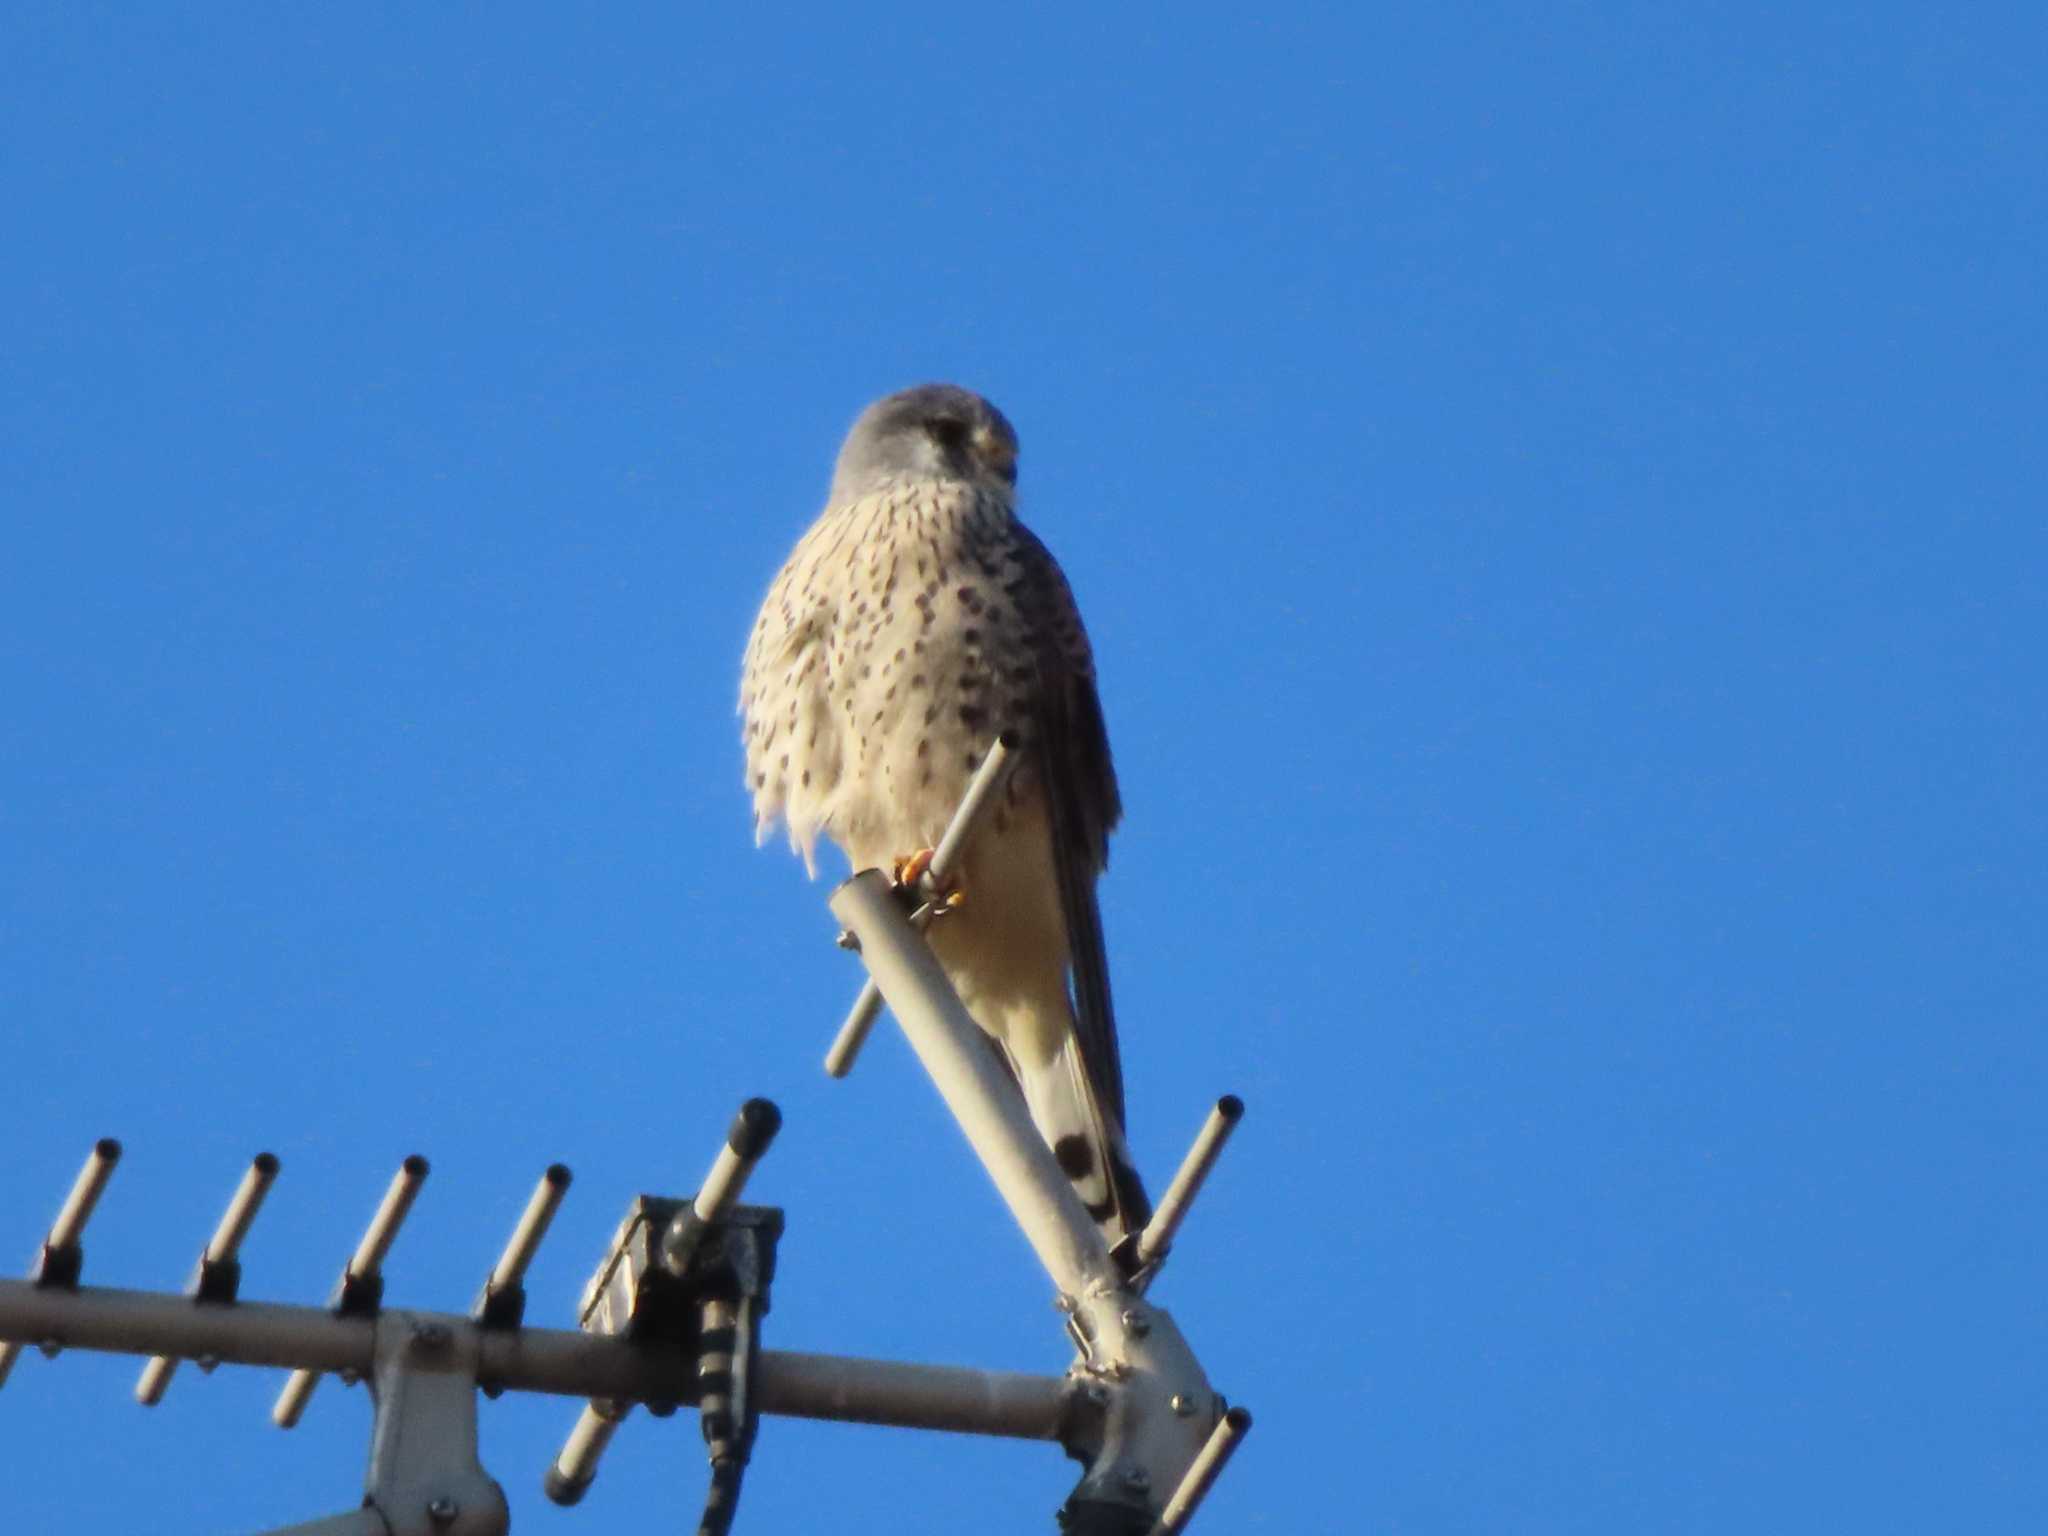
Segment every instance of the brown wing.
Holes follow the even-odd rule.
[[[1029,530],[1015,523],[1020,565],[1030,584],[1038,669],[1031,748],[1047,803],[1060,899],[1070,948],[1070,977],[1080,1053],[1101,1100],[1123,1129],[1125,1110],[1122,1076],[1096,883],[1107,862],[1107,836],[1120,820],[1121,804],[1094,676],[1092,653],[1069,587],[1052,556]]]

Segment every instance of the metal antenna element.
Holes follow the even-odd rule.
[[[1005,731],[998,736],[978,769],[933,854],[924,878],[932,892],[941,892],[961,852],[1006,783],[1017,744],[1014,734]],[[884,998],[872,978],[866,982],[825,1057],[825,1071],[836,1079],[846,1076],[882,1008]],[[939,899],[925,901],[911,916],[912,925],[921,932],[944,905]]]
[[[45,1240],[40,1271],[36,1278],[40,1284],[76,1286],[78,1265],[82,1262],[81,1237],[123,1151],[118,1139],[101,1138],[88,1157]]]
[[[543,1481],[551,1500],[574,1504],[592,1483],[606,1445],[637,1403],[659,1418],[693,1404],[700,1415],[711,1478],[698,1536],[725,1536],[763,1413],[1054,1441],[1086,1469],[1058,1516],[1068,1536],[1179,1536],[1252,1422],[1215,1393],[1172,1317],[1144,1295],[1244,1108],[1232,1095],[1218,1100],[1147,1226],[1110,1249],[921,933],[940,914],[963,847],[1004,790],[1017,744],[1006,737],[994,744],[935,851],[917,911],[883,872],[862,870],[832,893],[830,906],[871,977],[826,1064],[843,1075],[884,1000],[1051,1281],[1076,1358],[1063,1378],[772,1351],[761,1347],[785,1217],[779,1209],[737,1202],[782,1122],[774,1104],[755,1098],[740,1107],[698,1193],[687,1199],[640,1195],[583,1295],[576,1332],[526,1326],[524,1277],[572,1181],[561,1163],[546,1169],[467,1316],[384,1309],[384,1263],[429,1171],[423,1156],[406,1157],[322,1309],[240,1300],[240,1250],[279,1170],[274,1155],[254,1159],[182,1295],[81,1287],[82,1234],[122,1149],[100,1141],[68,1196],[27,1280],[0,1280],[0,1382],[25,1344],[149,1356],[135,1395],[146,1405],[159,1401],[181,1359],[290,1370],[271,1415],[280,1428],[297,1423],[322,1373],[369,1380],[373,1417],[366,1489],[359,1506],[269,1536],[505,1536],[507,1502],[477,1458],[477,1394],[548,1392],[587,1405]]]
[[[75,1292],[37,1287],[27,1280],[0,1280],[0,1337],[26,1344],[61,1335],[67,1348],[133,1355],[212,1356],[224,1364],[274,1368],[304,1365],[323,1371],[372,1374],[379,1334],[422,1320],[479,1338],[479,1376],[511,1391],[667,1405],[694,1405],[698,1390],[695,1359],[616,1337],[530,1326],[514,1331],[482,1328],[466,1315],[386,1310],[373,1317],[338,1316],[327,1308],[242,1300],[231,1306],[197,1307],[183,1294],[84,1286]],[[904,1428],[941,1429],[1044,1442],[1060,1440],[1073,1385],[1053,1376],[770,1350],[760,1359],[760,1407],[768,1414]]]
[[[663,1224],[653,1251],[666,1278],[686,1280],[707,1234],[730,1216],[753,1170],[772,1143],[781,1126],[781,1110],[769,1100],[757,1097],[747,1100],[738,1111],[698,1194]],[[631,1412],[632,1401],[596,1397],[586,1405],[542,1482],[546,1497],[566,1507],[580,1501],[597,1475],[600,1461],[614,1434]],[[585,1327],[598,1327],[606,1307],[605,1287],[623,1256],[616,1250],[593,1283],[585,1308]],[[639,1320],[631,1317],[632,1300],[620,1300],[623,1317],[611,1320],[617,1328],[632,1333]],[[620,1237],[619,1248],[627,1247],[641,1230],[631,1216]],[[642,1199],[635,1211],[651,1203]]]
[[[1139,1238],[1135,1254],[1140,1272],[1153,1269],[1165,1256],[1178,1229],[1244,1111],[1243,1101],[1235,1095],[1226,1095],[1218,1100]]]
[[[781,1212],[732,1202],[779,1122],[771,1107],[749,1105],[736,1120],[699,1200],[638,1199],[627,1226],[630,1254],[608,1260],[593,1286],[626,1307],[626,1327],[566,1331],[382,1307],[382,1265],[427,1169],[423,1159],[407,1159],[325,1309],[240,1300],[238,1253],[277,1170],[274,1158],[258,1157],[202,1255],[200,1272],[184,1295],[80,1287],[70,1260],[117,1149],[102,1142],[45,1246],[52,1257],[31,1280],[0,1281],[0,1342],[294,1370],[309,1383],[325,1372],[370,1379],[373,1413],[371,1458],[361,1507],[273,1532],[270,1536],[501,1536],[508,1526],[503,1494],[476,1460],[476,1393],[543,1392],[596,1403],[548,1473],[548,1492],[568,1503],[588,1485],[606,1440],[635,1403],[661,1416],[692,1403],[704,1412],[713,1477],[702,1530],[717,1531],[729,1520],[758,1414],[775,1414],[1056,1442],[1089,1468],[1061,1515],[1069,1532],[1179,1532],[1250,1420],[1240,1409],[1227,1416],[1167,1313],[1138,1296],[1108,1258],[1084,1213],[1049,1244],[1065,1292],[1058,1299],[1080,1356],[1065,1378],[761,1350],[757,1322],[768,1310]],[[485,1303],[518,1285],[568,1180],[559,1167],[548,1169],[487,1285]],[[1013,1128],[1024,1183],[1072,1193],[1021,1117]],[[906,993],[884,974],[899,1019],[959,1009],[949,990]],[[708,1213],[715,1225],[696,1240],[685,1276],[670,1272],[665,1241]],[[901,908],[874,875],[886,920],[909,932]],[[963,1018],[938,1025],[960,1045],[974,1026]],[[1039,1228],[1060,1232],[1071,1214],[1055,1211]],[[1174,1490],[1155,1507],[1150,1489]],[[871,958],[887,945],[863,942]]]
[[[771,1101],[756,1097],[745,1102],[736,1115],[703,1186],[688,1207],[676,1217],[662,1240],[662,1261],[672,1273],[680,1276],[688,1267],[706,1230],[723,1218],[739,1198],[753,1169],[775,1138],[781,1124],[781,1112]]]
[[[372,1280],[380,1282],[382,1265],[429,1171],[428,1159],[413,1153],[403,1161],[348,1264],[343,1276],[368,1288]]]
[[[29,1277],[36,1287],[76,1290],[83,1263],[82,1235],[123,1151],[119,1140],[102,1137],[88,1157],[45,1238]],[[21,1351],[20,1342],[0,1342],[0,1387],[4,1385]],[[53,1356],[59,1351],[53,1343],[44,1344],[45,1352]]]
[[[430,1169],[426,1158],[416,1153],[405,1158],[337,1283],[329,1305],[337,1315],[375,1317],[381,1305],[383,1289],[382,1264]],[[280,1429],[295,1427],[319,1379],[320,1372],[301,1367],[289,1377],[272,1410],[272,1419]]]
[[[594,1399],[587,1403],[553,1464],[548,1467],[543,1478],[543,1492],[555,1504],[566,1507],[579,1503],[595,1479],[600,1461],[615,1432],[631,1411],[632,1402],[618,1399]]]
[[[557,1162],[546,1169],[505,1248],[489,1275],[472,1309],[472,1317],[487,1327],[516,1328],[523,1319],[526,1298],[523,1277],[565,1196],[573,1175],[567,1166]]]
[[[237,1254],[280,1168],[279,1160],[267,1151],[256,1155],[202,1253],[187,1287],[187,1294],[198,1304],[225,1304],[235,1302],[242,1273]],[[144,1406],[157,1406],[179,1363],[175,1356],[157,1355],[146,1364],[136,1384],[134,1397]]]
[[[1251,1426],[1253,1416],[1243,1407],[1233,1407],[1225,1413],[1163,1508],[1149,1536],[1177,1536],[1184,1528]]]

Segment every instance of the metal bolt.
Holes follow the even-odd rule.
[[[853,952],[859,952],[861,947],[858,937],[850,930],[842,930],[836,941],[837,945],[843,949]]]
[[[212,1354],[203,1354],[195,1358],[195,1364],[201,1372],[210,1374],[217,1369],[221,1362],[219,1356]]]
[[[1090,1403],[1098,1406],[1106,1404],[1109,1398],[1109,1393],[1107,1388],[1099,1382],[1089,1382],[1084,1389],[1084,1396]]]
[[[1150,1484],[1149,1474],[1141,1467],[1131,1467],[1124,1474],[1124,1483],[1132,1490],[1141,1492],[1149,1488]]]
[[[460,1512],[459,1506],[455,1500],[446,1496],[440,1496],[432,1500],[427,1507],[428,1516],[437,1524],[447,1524],[452,1522]]]
[[[336,1374],[344,1387],[352,1387],[358,1383],[361,1378],[359,1372],[352,1368],[343,1368]]]
[[[1185,1417],[1191,1416],[1195,1410],[1195,1404],[1193,1398],[1187,1394],[1181,1393],[1174,1393],[1169,1400],[1169,1405],[1174,1413],[1178,1416]]]
[[[1121,1318],[1123,1325],[1132,1336],[1142,1338],[1149,1333],[1151,1326],[1149,1317],[1136,1308],[1124,1310]]]
[[[60,1341],[55,1338],[48,1338],[38,1342],[37,1347],[45,1357],[53,1359],[59,1355],[64,1347]]]
[[[412,1326],[412,1337],[415,1344],[422,1349],[433,1349],[442,1347],[449,1343],[451,1338],[450,1331],[446,1325],[432,1322],[415,1322]]]

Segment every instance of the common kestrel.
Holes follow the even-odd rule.
[[[1052,555],[1015,516],[1016,433],[995,406],[965,389],[936,383],[885,397],[861,413],[840,451],[826,507],[773,582],[745,653],[741,693],[747,777],[763,842],[780,817],[812,871],[820,832],[844,849],[854,869],[882,867],[935,844],[998,732],[1013,732],[1023,752],[1003,803],[966,851],[954,877],[965,900],[930,928],[931,944],[969,1012],[1006,1055],[1035,1124],[1111,1244],[1144,1223],[1149,1207],[1125,1145],[1123,1086],[1095,886],[1121,805],[1095,685],[1092,653],[1068,586]]]

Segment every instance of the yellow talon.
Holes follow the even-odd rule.
[[[896,860],[894,866],[894,877],[897,885],[907,887],[920,882],[928,871],[936,851],[928,846]]]
[[[960,908],[966,901],[966,892],[957,886],[950,885],[942,891],[933,887],[929,874],[934,854],[934,849],[924,848],[896,860],[893,864],[894,877],[898,888],[919,888],[923,890],[935,915]]]

